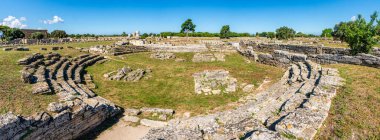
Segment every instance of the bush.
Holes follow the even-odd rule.
[[[40,32],[34,32],[36,33],[32,33],[30,37],[30,38],[34,39],[38,39],[39,40],[44,38],[44,34]]]
[[[50,37],[55,38],[64,38],[68,37],[68,36],[65,31],[61,30],[55,30],[52,32],[51,33]]]
[[[276,31],[276,35],[277,39],[283,40],[287,40],[291,38],[294,38],[296,33],[295,30],[294,30],[291,28],[285,26],[278,28]]]
[[[336,38],[337,38],[348,43],[350,48],[351,48],[351,53],[355,55],[359,53],[369,53],[374,45],[376,44],[378,40],[376,37],[377,31],[376,29],[379,25],[380,20],[377,20],[378,15],[376,11],[371,17],[371,19],[367,24],[367,21],[360,15],[358,15],[358,18],[354,21],[345,22],[341,22],[335,26],[333,34],[335,39]],[[377,25],[374,25],[376,21],[377,21]]]

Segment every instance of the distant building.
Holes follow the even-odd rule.
[[[45,39],[48,35],[48,30],[44,30],[30,29],[21,29],[21,30],[25,35],[24,39],[25,38],[30,38],[31,34],[35,33],[36,32],[41,32],[44,36]]]

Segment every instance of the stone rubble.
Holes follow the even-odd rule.
[[[123,119],[124,121],[129,122],[136,123],[140,121],[140,118],[135,116],[124,116]]]
[[[169,53],[158,52],[151,54],[150,57],[151,58],[163,60],[171,59],[175,59],[176,57],[174,53]]]
[[[221,53],[213,53],[215,54],[209,53],[196,53],[192,59],[192,62],[208,62],[221,61],[225,61],[225,55]]]
[[[163,127],[168,124],[167,123],[167,122],[158,121],[145,119],[141,119],[140,122],[140,124],[145,125],[143,126],[154,127],[152,128],[157,127]]]
[[[115,80],[119,81],[120,80],[136,82],[143,78],[145,75],[151,73],[151,70],[149,69],[146,70],[140,69],[133,70],[129,67],[124,67],[120,69],[119,70],[110,72],[103,75],[103,77],[108,79],[109,80]]]
[[[231,93],[236,91],[237,89],[237,79],[230,76],[229,77],[229,72],[224,70],[205,70],[205,71],[193,74],[195,84],[194,88],[196,94],[203,94],[208,95],[226,93]]]

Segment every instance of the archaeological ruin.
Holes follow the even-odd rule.
[[[92,46],[86,51],[81,50],[84,54],[72,57],[64,56],[56,52],[44,53],[35,53],[25,58],[18,60],[18,65],[24,66],[20,72],[20,80],[31,85],[31,96],[38,94],[46,95],[53,94],[59,97],[58,101],[49,103],[45,111],[37,112],[31,116],[20,116],[11,112],[0,115],[0,131],[1,139],[74,139],[82,136],[98,126],[103,122],[123,112],[124,116],[122,120],[131,125],[141,125],[151,128],[142,139],[152,140],[163,139],[289,139],[284,136],[292,136],[303,139],[313,139],[317,132],[328,115],[332,100],[337,93],[337,88],[343,85],[343,80],[336,69],[323,67],[319,64],[332,64],[341,63],[359,65],[380,68],[380,60],[377,47],[372,54],[349,55],[349,49],[295,45],[261,44],[244,41],[227,43],[218,41],[210,41],[200,40],[205,43],[191,46],[183,45],[169,45],[136,43],[136,39],[130,41],[118,42],[113,45],[104,45]],[[221,62],[229,61],[228,56],[232,53],[238,53],[253,62],[284,68],[285,72],[280,80],[264,90],[251,83],[240,82],[226,70],[205,69],[192,74],[194,82],[193,94],[211,96],[227,94],[234,94],[240,90],[247,94],[239,100],[239,105],[232,109],[202,115],[190,116],[187,111],[183,117],[177,117],[176,111],[172,109],[145,107],[139,108],[121,108],[111,101],[96,95],[92,90],[97,88],[92,75],[86,73],[86,68],[113,61],[112,56],[119,56],[138,53],[146,53],[148,58],[168,61],[183,62],[187,59],[176,57],[178,52],[192,53],[191,62],[195,64]],[[143,77],[151,77],[152,70],[147,68],[132,68],[128,66],[123,67],[103,74],[104,80],[139,82]],[[256,89],[260,89],[260,93],[252,94]],[[62,47],[52,47],[51,49],[65,49]],[[13,49],[4,48],[5,52]]]

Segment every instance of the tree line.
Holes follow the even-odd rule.
[[[25,34],[20,30],[22,29],[15,28],[11,28],[7,26],[1,25],[0,26],[0,32],[2,32],[1,40],[5,41],[9,41],[14,40],[20,38],[24,38],[25,36]],[[61,30],[55,30],[46,35],[41,32],[35,32],[31,34],[29,38],[31,39],[35,39],[52,38],[64,38],[68,37],[67,33],[65,31]]]

